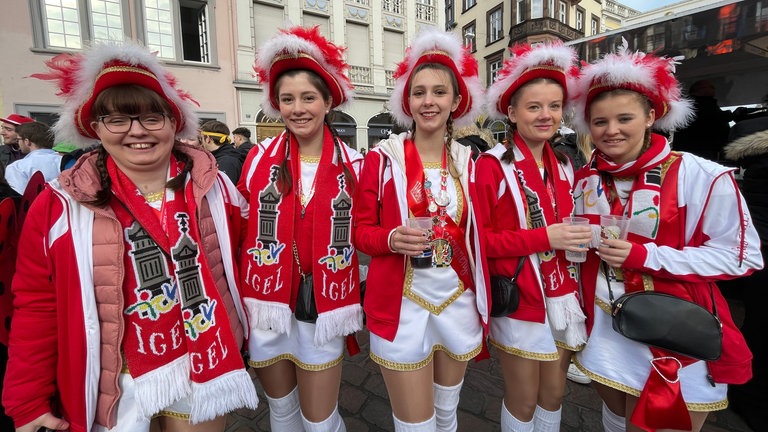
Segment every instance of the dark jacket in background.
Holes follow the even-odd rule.
[[[219,170],[223,172],[231,179],[234,184],[237,184],[242,169],[244,158],[241,152],[230,143],[224,143],[217,149],[211,152],[215,158],[217,162]]]
[[[675,132],[672,144],[673,150],[689,152],[713,161],[717,161],[723,148],[728,142],[728,137],[730,129],[730,122],[733,117],[732,111],[721,110],[715,98],[706,96],[693,96],[695,119],[685,128]]]

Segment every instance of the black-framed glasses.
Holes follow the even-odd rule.
[[[103,123],[107,130],[113,133],[125,133],[130,130],[134,121],[138,121],[143,128],[148,131],[154,131],[162,129],[165,125],[167,113],[148,113],[135,116],[120,114],[112,114],[99,116],[98,120]]]

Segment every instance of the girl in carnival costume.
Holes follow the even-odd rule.
[[[452,139],[454,123],[472,123],[481,109],[483,94],[477,75],[477,63],[453,34],[426,29],[415,38],[395,72],[396,82],[389,105],[398,123],[412,130],[382,141],[366,158],[357,196],[358,210],[355,217],[356,242],[360,250],[372,256],[366,283],[365,309],[370,336],[371,357],[381,368],[392,405],[395,431],[455,431],[457,427],[456,412],[467,362],[481,353],[488,314],[488,294],[475,210],[473,206],[474,190],[471,150]],[[432,229],[427,231],[404,226],[411,216],[431,218]],[[408,258],[424,254],[425,248],[433,258],[422,259],[423,267],[416,268]]]
[[[574,191],[576,214],[588,217],[596,232],[592,245],[597,248],[582,266],[582,282],[589,334],[587,346],[576,355],[576,363],[593,381],[603,401],[603,424],[606,431],[666,430],[700,431],[709,411],[727,408],[727,384],[743,383],[751,377],[751,355],[715,282],[747,275],[762,267],[759,238],[732,174],[733,170],[685,152],[672,152],[666,138],[651,132],[651,128],[669,131],[685,126],[691,115],[691,103],[682,97],[674,72],[675,60],[627,50],[626,40],[617,52],[583,68],[576,93],[575,124],[582,132],[589,133],[596,149],[588,165],[577,173]],[[701,361],[629,340],[612,329],[608,287],[616,298],[627,292],[652,290],[684,298],[712,311],[714,301],[723,328],[722,355],[717,361]],[[598,238],[600,215],[625,215],[630,218],[628,240]]]
[[[571,355],[586,343],[585,317],[580,307],[576,264],[567,261],[565,251],[584,251],[591,238],[590,227],[562,223],[563,218],[572,215],[573,203],[571,195],[573,168],[567,156],[552,149],[549,140],[558,130],[570,89],[569,82],[575,68],[576,52],[560,43],[546,43],[533,47],[524,45],[511,48],[512,57],[505,62],[496,81],[488,90],[489,112],[509,119],[512,132],[506,147],[500,144],[481,156],[478,162],[477,182],[481,214],[489,216],[485,222],[486,254],[491,274],[512,277],[522,259],[524,263],[517,279],[520,290],[519,308],[507,317],[496,317],[491,320],[490,341],[498,349],[505,385],[501,421],[502,431],[559,431],[562,401]]]
[[[346,72],[348,65],[342,60],[343,49],[325,39],[316,28],[292,27],[269,39],[258,51],[255,69],[265,88],[264,111],[272,118],[281,117],[287,129],[260,150],[249,152],[238,186],[250,203],[252,211],[247,230],[247,239],[241,258],[244,295],[251,324],[250,362],[265,390],[270,408],[271,431],[345,431],[345,426],[337,408],[345,337],[362,328],[357,254],[352,244],[351,213],[356,205],[352,198],[362,156],[342,142],[331,125],[330,110],[343,108],[354,96]],[[310,311],[300,306],[306,303],[317,309]]]
[[[127,431],[224,431],[226,414],[243,407],[256,408],[259,399],[239,353],[244,340],[245,311],[237,287],[235,261],[240,242],[239,221],[248,214],[247,204],[227,177],[219,173],[214,158],[203,149],[183,144],[177,138],[196,135],[197,120],[189,95],[176,87],[175,80],[145,48],[131,44],[97,46],[77,55],[63,54],[47,62],[51,72],[33,76],[56,81],[65,100],[63,112],[55,127],[57,137],[86,147],[98,139],[102,144],[49,184],[34,202],[25,220],[14,282],[15,308],[3,402],[21,432],[32,432],[41,427],[78,432]]]

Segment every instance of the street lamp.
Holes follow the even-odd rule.
[[[475,38],[475,33],[471,31],[468,31],[464,33],[465,45],[471,49],[473,46],[473,42]]]

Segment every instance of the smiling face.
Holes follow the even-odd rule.
[[[625,90],[618,90],[604,93],[595,98],[589,107],[589,124],[592,141],[596,148],[602,152],[617,164],[621,164],[636,160],[643,151],[648,128],[652,125],[655,118],[655,113],[647,99],[638,93]]]
[[[456,110],[462,98],[458,93],[456,80],[451,71],[442,65],[425,65],[425,67],[416,70],[411,78],[408,102],[411,113],[416,124],[416,132],[422,132],[429,135],[435,133],[445,132],[448,119],[452,112]]]
[[[313,73],[306,71],[287,72],[279,78],[275,85],[275,93],[277,97],[281,116],[287,128],[297,138],[300,143],[321,139],[323,133],[326,114],[331,110],[332,100],[323,80]]]
[[[140,86],[131,85],[110,87],[101,92],[94,102],[92,111],[96,119],[90,124],[96,132],[103,146],[123,172],[130,177],[134,172],[155,172],[160,169],[165,173],[169,163],[175,137],[176,121],[172,116],[170,106],[162,97],[150,90]],[[133,120],[127,132],[121,133],[110,132],[102,121],[97,120],[99,116],[120,114],[134,116],[152,113],[166,113],[163,127],[152,131],[145,129],[137,120]]]
[[[511,100],[508,109],[508,116],[511,122],[516,125],[516,129],[521,138],[531,147],[539,146],[552,137],[560,126],[563,113],[563,90],[561,86],[553,81],[546,79],[539,79],[526,84],[516,91]]]
[[[3,139],[2,141],[4,145],[14,145],[18,143],[19,138],[16,132],[16,125],[12,124],[13,123],[2,122],[1,127],[0,134]]]

